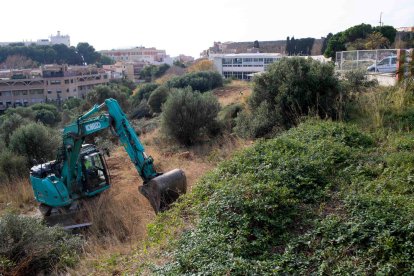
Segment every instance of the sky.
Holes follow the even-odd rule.
[[[0,42],[44,39],[60,31],[62,35],[70,35],[71,45],[76,46],[78,42],[87,42],[99,50],[125,48],[140,46],[162,48],[171,56],[182,54],[190,55],[197,58],[202,51],[213,45],[213,41],[248,41],[283,40],[288,36],[297,38],[310,37],[319,38],[326,35],[330,32],[335,33],[361,23],[378,25],[381,11],[383,24],[397,27],[414,26],[414,0],[284,0],[212,0],[208,1],[190,0],[118,0],[114,1],[102,0],[75,0],[67,1],[45,0],[1,0],[1,15]]]

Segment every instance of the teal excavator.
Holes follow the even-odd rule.
[[[73,214],[80,208],[79,202],[97,195],[111,187],[110,175],[103,152],[99,151],[94,144],[84,144],[86,137],[109,128],[113,134],[117,136],[131,159],[143,181],[143,185],[139,187],[139,191],[147,198],[156,213],[167,209],[180,195],[185,193],[187,185],[185,173],[180,169],[175,169],[166,173],[160,173],[155,170],[152,157],[147,155],[136,133],[116,100],[107,98],[103,104],[96,105],[84,114],[78,117],[75,122],[65,127],[63,131],[63,143],[56,160],[31,167],[30,178],[36,200],[40,203],[40,209],[46,221],[52,224],[60,223],[62,215]],[[83,221],[81,224],[62,222],[67,229],[75,228],[90,225],[90,222]],[[99,114],[106,107],[107,113]]]

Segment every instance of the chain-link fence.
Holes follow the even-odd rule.
[[[378,50],[367,50],[345,51],[336,53],[336,57],[335,68],[338,70],[350,70],[361,69],[365,70],[369,72],[384,73],[396,73],[397,69],[397,49],[380,49]],[[409,57],[409,50],[402,50],[407,52],[405,57]]]

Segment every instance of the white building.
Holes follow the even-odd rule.
[[[7,46],[11,44],[18,44],[22,43],[23,45],[28,46],[33,45],[31,44],[42,46],[52,45],[59,44],[63,44],[67,46],[68,47],[70,47],[70,36],[68,35],[61,35],[59,30],[56,36],[51,35],[49,39],[38,39],[35,41],[27,40],[23,41],[7,42],[0,42],[0,46]]]
[[[68,47],[70,47],[70,36],[68,35],[62,35],[61,36],[60,31],[58,31],[56,36],[51,35],[50,38],[50,44],[52,45],[59,44],[63,44],[67,46]]]
[[[220,74],[226,78],[235,78],[245,80],[250,80],[253,74],[265,71],[270,64],[281,59],[283,55],[276,53],[243,53],[239,54],[211,54],[209,58],[213,61],[216,68]]]
[[[127,62],[145,62],[149,64],[159,65],[164,63],[172,65],[173,61],[167,54],[165,50],[159,50],[155,48],[136,47],[136,48],[127,49],[123,49],[105,50],[100,51],[101,54],[107,56],[116,61]]]

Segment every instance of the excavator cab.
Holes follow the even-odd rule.
[[[82,185],[82,190],[86,195],[91,196],[101,192],[104,189],[108,188],[110,184],[110,178],[107,167],[105,158],[101,152],[93,145],[89,144],[82,145],[81,155],[81,159],[82,177],[81,181]]]

